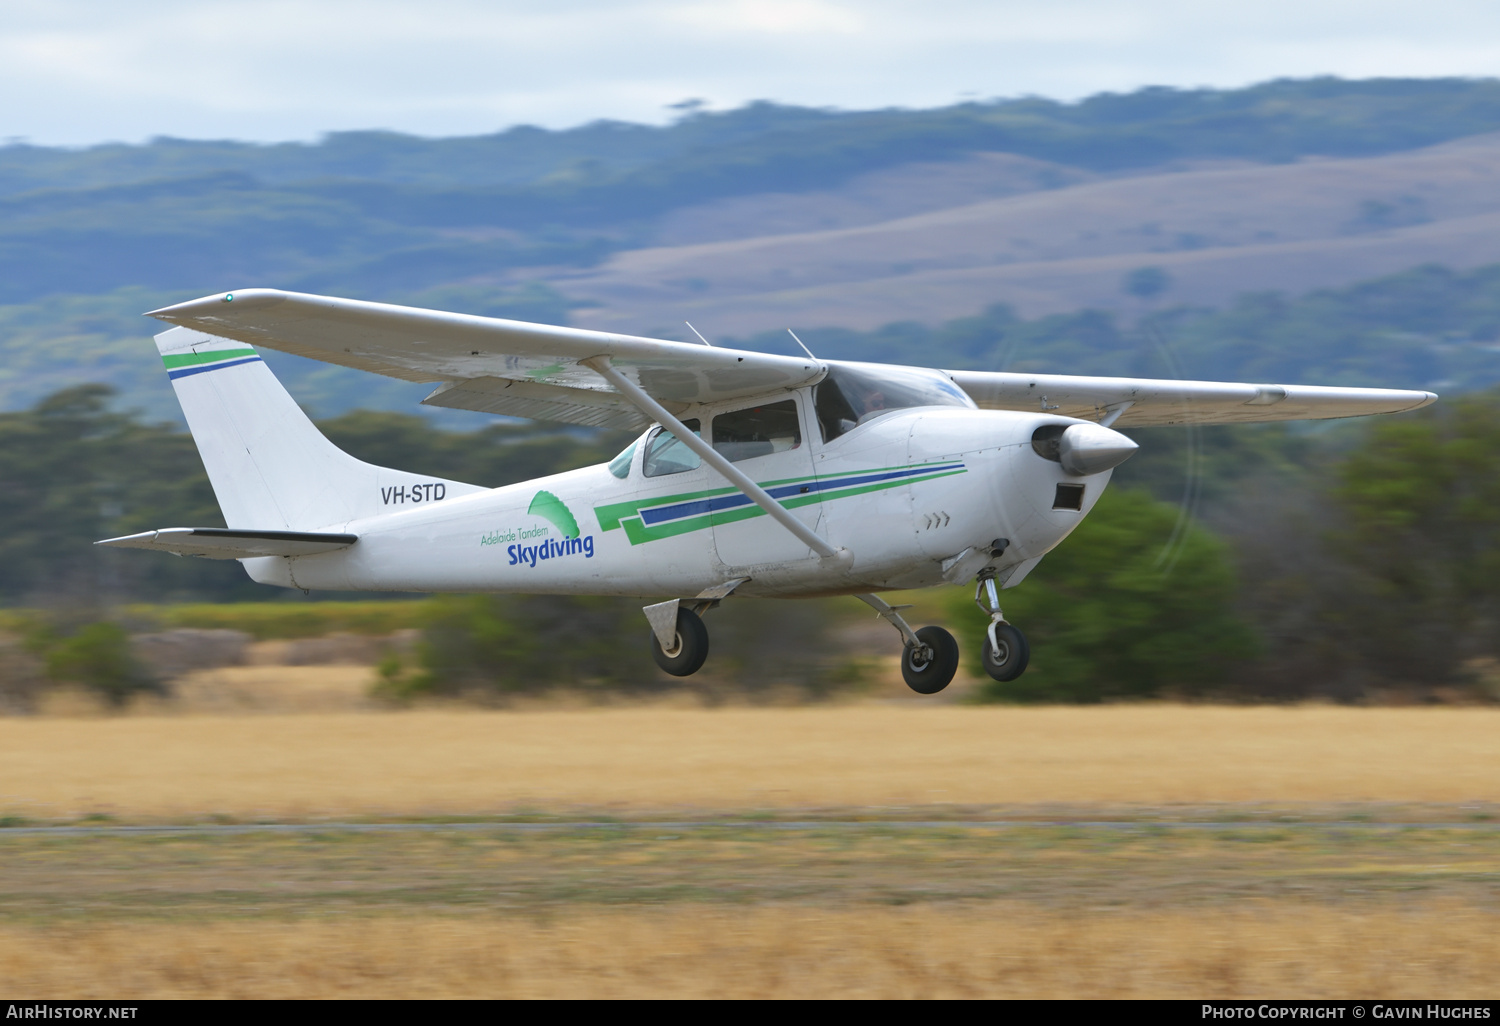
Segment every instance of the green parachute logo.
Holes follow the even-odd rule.
[[[580,530],[574,517],[564,503],[550,492],[543,490],[535,495],[527,511],[529,515],[541,517],[555,526],[565,538],[577,538],[580,534]]]

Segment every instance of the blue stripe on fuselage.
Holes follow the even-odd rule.
[[[814,479],[765,489],[773,498],[782,499],[885,481],[891,481],[943,471],[963,468],[963,463],[929,465],[893,471],[859,474],[819,480]],[[751,504],[753,500],[743,493],[733,493],[665,506],[640,510],[642,523],[650,526],[675,520],[737,508]]]

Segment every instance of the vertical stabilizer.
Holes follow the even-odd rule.
[[[178,326],[155,337],[156,343],[229,528],[306,531],[338,527],[354,520],[485,490],[476,486],[374,466],[347,455],[320,433],[250,345]]]

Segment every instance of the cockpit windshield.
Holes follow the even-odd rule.
[[[867,364],[831,366],[827,375],[815,388],[815,409],[825,443],[867,421],[896,410],[928,406],[976,408],[969,396],[940,373]]]

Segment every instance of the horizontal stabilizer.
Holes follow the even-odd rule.
[[[358,540],[358,535],[339,533],[320,533],[212,528],[168,528],[99,541],[94,544],[116,547],[144,549],[217,559],[240,559],[265,556],[303,556],[349,547]]]

